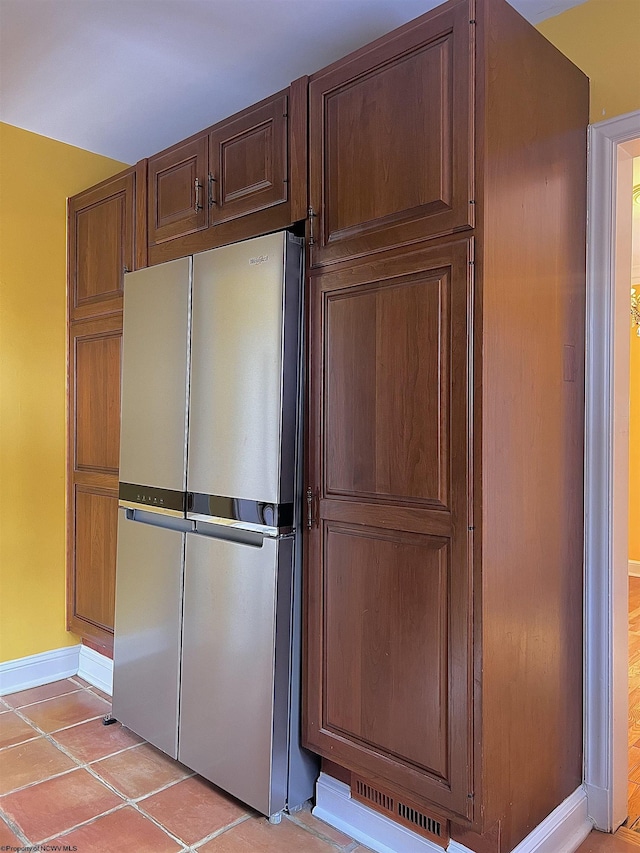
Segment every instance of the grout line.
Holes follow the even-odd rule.
[[[69,828],[40,840],[36,841],[34,846],[38,847],[39,846],[66,835],[78,829],[96,822],[100,818],[105,817],[126,807],[128,803],[124,802],[98,815],[77,824]]]
[[[254,814],[247,814],[241,816],[231,823],[222,827],[207,835],[191,843],[191,847],[195,850],[196,846],[199,847],[213,839],[218,837],[230,830],[252,818],[257,816]]]
[[[37,704],[42,704],[81,692],[81,688],[70,690],[64,693],[42,699],[37,699],[33,701],[28,702],[23,705],[16,707],[10,708],[13,710],[21,710],[24,708],[31,707]]]
[[[343,853],[349,850],[352,840],[349,841],[346,846],[322,834],[322,828],[317,828],[308,825],[299,820],[294,816],[298,813],[294,812],[293,814],[286,814],[282,816],[300,828],[305,830],[311,835],[316,837],[326,843],[330,844]]]
[[[28,838],[17,824],[8,817],[4,812],[0,810],[0,817],[8,827],[20,841],[23,844],[30,845],[30,842]],[[10,847],[6,849],[11,849]]]

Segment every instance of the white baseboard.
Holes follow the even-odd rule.
[[[321,772],[316,788],[316,805],[313,811],[314,815],[349,835],[378,853],[442,853],[442,847],[416,834],[351,798],[349,786]],[[585,790],[581,786],[559,806],[514,849],[511,853],[573,853],[587,836],[593,827],[587,813],[587,802]],[[473,853],[457,841],[451,841],[447,849],[448,853]]]
[[[80,649],[77,675],[109,695],[112,695],[113,673],[113,661],[109,658],[86,646],[82,645]]]
[[[587,796],[584,788],[580,787],[562,803],[525,838],[521,843],[514,848],[513,853],[574,853],[593,828],[593,822],[589,819],[587,805]]]
[[[640,561],[634,560],[628,560],[628,575],[635,577],[640,577]]]
[[[5,695],[72,676],[78,672],[80,645],[75,645],[25,657],[0,664],[0,695]]]

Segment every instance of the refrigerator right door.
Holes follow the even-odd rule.
[[[282,810],[286,804],[289,707],[291,596],[293,561],[293,538],[277,539],[222,528],[218,536],[187,534],[184,595],[183,656],[180,706],[179,761],[267,816]],[[214,526],[206,527],[215,534]]]
[[[297,361],[301,251],[300,242],[284,231],[205,252],[194,257],[192,351],[187,490],[202,498],[205,514],[225,516],[224,499],[275,505],[293,500]],[[280,526],[271,513],[264,523]],[[191,510],[198,512],[197,499]]]

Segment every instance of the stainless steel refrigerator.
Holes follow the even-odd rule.
[[[300,429],[301,395],[300,321],[302,242],[285,231],[134,272],[125,275],[119,513],[115,627],[113,716],[154,745],[267,816],[295,808],[311,796],[317,771],[314,759],[299,746],[300,686]]]

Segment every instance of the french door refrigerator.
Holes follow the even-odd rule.
[[[265,815],[274,817],[284,808],[295,808],[311,796],[317,770],[314,759],[299,746],[300,642],[300,540],[297,529],[300,500],[300,321],[302,242],[285,231],[130,273],[125,276],[119,510],[115,624],[113,716],[154,745]]]

